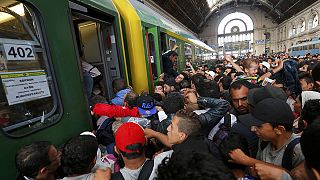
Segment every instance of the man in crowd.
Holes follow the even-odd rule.
[[[121,78],[117,79],[116,79],[112,81],[113,92],[115,93],[115,97],[111,100],[112,103],[116,105],[123,106],[124,104],[124,99],[126,94],[131,91],[131,88],[127,87],[125,80]]]
[[[18,150],[16,154],[15,159],[16,166],[18,170],[25,179],[48,180],[55,180],[54,173],[58,168],[60,164],[60,154],[57,150],[53,144],[47,141],[38,141],[40,142],[35,142],[28,145],[22,147]]]
[[[147,140],[144,134],[142,127],[135,123],[131,122],[128,122],[121,125],[116,132],[115,137],[115,151],[118,155],[124,162],[124,167],[120,169],[120,172],[113,174],[111,178],[112,180],[123,179],[127,180],[146,179],[151,179],[156,176],[156,170],[158,166],[164,158],[170,156],[172,152],[166,152],[158,155],[152,160],[147,160],[145,154],[145,147]]]

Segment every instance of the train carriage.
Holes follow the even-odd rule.
[[[1,150],[0,179],[13,179],[17,177],[17,173],[14,163],[14,155],[17,149],[24,144],[28,144],[34,141],[47,140],[52,142],[58,146],[71,137],[76,135],[83,131],[92,129],[90,112],[84,91],[82,71],[79,58],[79,52],[82,51],[86,61],[96,65],[103,74],[104,94],[107,98],[112,96],[112,89],[110,83],[114,78],[126,76],[126,72],[123,49],[122,48],[120,24],[118,13],[111,0],[99,1],[92,0],[70,1],[48,1],[28,0],[24,1],[2,0],[0,4],[0,93],[0,118],[1,129],[0,142]]]
[[[205,51],[212,52],[211,48],[207,46],[190,33],[183,30],[179,27],[144,5],[135,1],[121,0],[103,0],[42,1],[38,0],[1,0],[0,5],[0,116],[1,133],[0,137],[1,155],[1,179],[12,179],[18,176],[14,163],[14,154],[20,146],[36,141],[43,140],[51,141],[58,146],[70,138],[86,130],[91,131],[93,126],[91,120],[88,97],[86,96],[85,81],[82,68],[82,60],[97,67],[104,77],[99,85],[100,94],[111,100],[113,94],[111,81],[122,76],[137,92],[152,90],[154,80],[163,72],[161,60],[161,54],[174,46],[174,44],[179,45],[178,54],[179,52],[178,70],[182,71],[185,67],[186,59],[191,60],[202,58],[201,53]],[[199,49],[199,55],[195,49]]]

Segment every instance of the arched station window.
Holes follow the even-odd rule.
[[[253,22],[252,20],[247,14],[239,12],[235,12],[228,15],[222,19],[218,27],[218,43],[220,47],[223,47],[225,53],[228,54],[232,54],[236,56],[243,54],[249,51],[251,51],[250,44],[253,43]]]

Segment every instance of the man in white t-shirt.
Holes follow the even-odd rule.
[[[142,177],[152,179],[156,176],[156,170],[158,166],[165,157],[171,157],[172,151],[165,152],[158,155],[152,160],[148,160],[145,156],[145,149],[146,139],[143,128],[137,124],[132,122],[127,122],[120,126],[116,132],[115,137],[115,152],[123,159],[124,163],[124,167],[120,169],[120,172],[113,174],[111,178],[113,180],[121,179],[130,180],[136,180],[139,176]]]

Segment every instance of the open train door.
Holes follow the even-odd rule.
[[[157,79],[160,76],[161,72],[161,65],[162,65],[160,49],[161,49],[160,44],[160,37],[159,28],[157,27],[151,27],[147,29],[147,34],[148,52],[150,63],[149,61],[152,71],[153,80]]]
[[[79,54],[78,53],[80,67],[83,74],[83,79],[84,91],[89,99],[89,103],[93,103],[92,100],[94,96],[100,95],[109,100],[113,97],[112,82],[115,79],[122,77],[123,72],[122,72],[120,67],[123,66],[120,56],[117,37],[116,16],[117,14],[113,13],[103,12],[90,6],[86,6],[78,2],[73,2],[69,1],[74,32],[74,37]],[[85,71],[89,71],[89,74],[94,73],[90,68],[85,69],[86,64],[92,65],[98,69],[103,76],[97,82],[94,76],[93,79],[94,83]],[[106,1],[110,4],[113,2]]]

